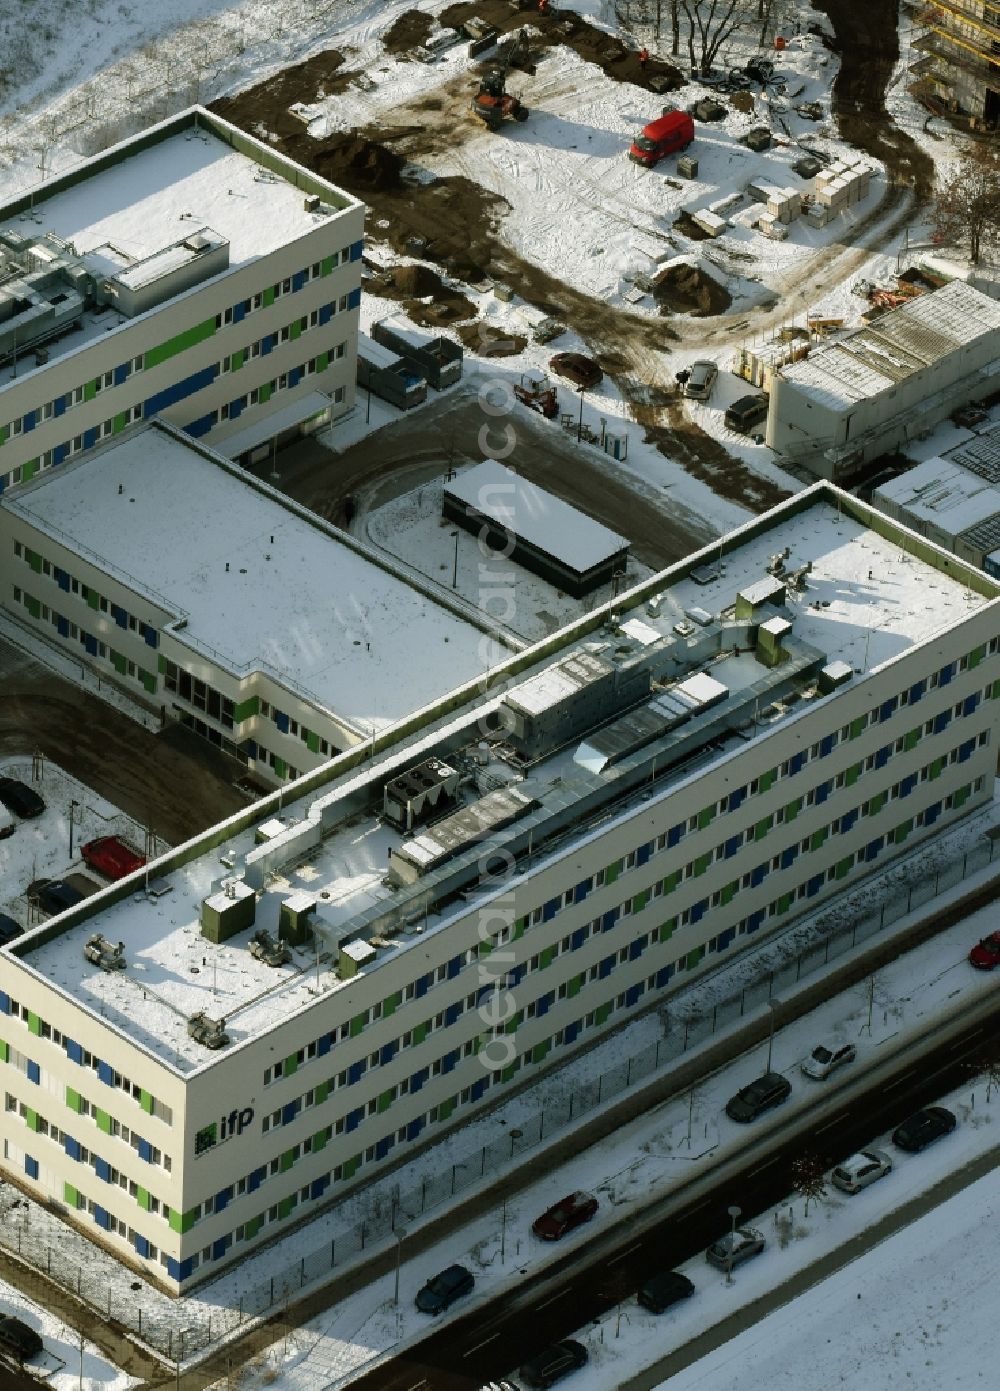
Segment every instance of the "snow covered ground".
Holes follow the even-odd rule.
[[[29,1299],[17,1288],[0,1280],[0,1314],[17,1317],[39,1333],[44,1342],[44,1353],[29,1363],[29,1370],[46,1372],[45,1383],[54,1391],[122,1391],[138,1384],[138,1380],[117,1368],[97,1351],[86,1335],[67,1325],[58,1317]],[[3,1370],[0,1366],[0,1385],[3,1381]]]

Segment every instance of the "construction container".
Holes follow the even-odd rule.
[[[726,230],[728,225],[726,220],[706,208],[697,210],[691,214],[692,221],[711,237],[716,238],[722,235]]]
[[[676,169],[679,176],[688,179],[694,179],[698,176],[699,166],[699,161],[695,158],[688,156],[683,156],[677,162]]]

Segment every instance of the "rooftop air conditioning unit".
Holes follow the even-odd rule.
[[[287,963],[291,958],[290,950],[285,942],[274,939],[266,929],[260,929],[253,934],[250,944],[250,953],[256,959],[271,967],[278,967]]]
[[[116,944],[112,944],[100,934],[93,934],[86,942],[84,948],[84,955],[86,960],[109,972],[125,969],[126,963],[124,955],[124,943],[120,941]]]
[[[189,1019],[187,1025],[187,1032],[191,1038],[213,1051],[229,1044],[231,1040],[225,1030],[225,1019],[213,1020],[202,1012],[198,1012]]]

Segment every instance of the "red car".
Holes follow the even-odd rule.
[[[93,840],[81,846],[81,854],[86,864],[110,880],[119,880],[145,866],[146,859],[117,836],[108,836]]]
[[[532,1228],[535,1235],[544,1240],[556,1241],[578,1226],[592,1219],[598,1210],[599,1204],[594,1196],[585,1192],[575,1192],[563,1198],[535,1221]]]
[[[969,961],[975,967],[982,970],[992,970],[1000,965],[1000,931],[996,931],[981,940],[969,953]]]

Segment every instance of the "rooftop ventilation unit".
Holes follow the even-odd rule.
[[[240,879],[230,879],[224,882],[222,889],[203,900],[201,908],[201,934],[212,942],[219,943],[252,926],[255,920],[256,906],[256,896],[252,887]]]
[[[271,967],[279,967],[287,963],[291,958],[291,953],[285,942],[276,941],[266,929],[260,929],[252,935],[249,951],[252,956],[256,959]]]
[[[225,1030],[225,1019],[213,1020],[202,1012],[198,1012],[190,1017],[187,1024],[188,1035],[194,1040],[212,1051],[227,1046],[231,1041]]]
[[[124,943],[120,941],[116,944],[111,944],[102,934],[93,934],[87,941],[84,947],[84,955],[86,960],[106,971],[111,972],[125,969],[126,963],[124,955]]]
[[[383,814],[392,824],[408,832],[419,822],[427,819],[431,812],[440,806],[442,810],[453,802],[458,791],[460,776],[458,771],[436,758],[430,758],[408,772],[401,775],[385,785],[383,796]]]

